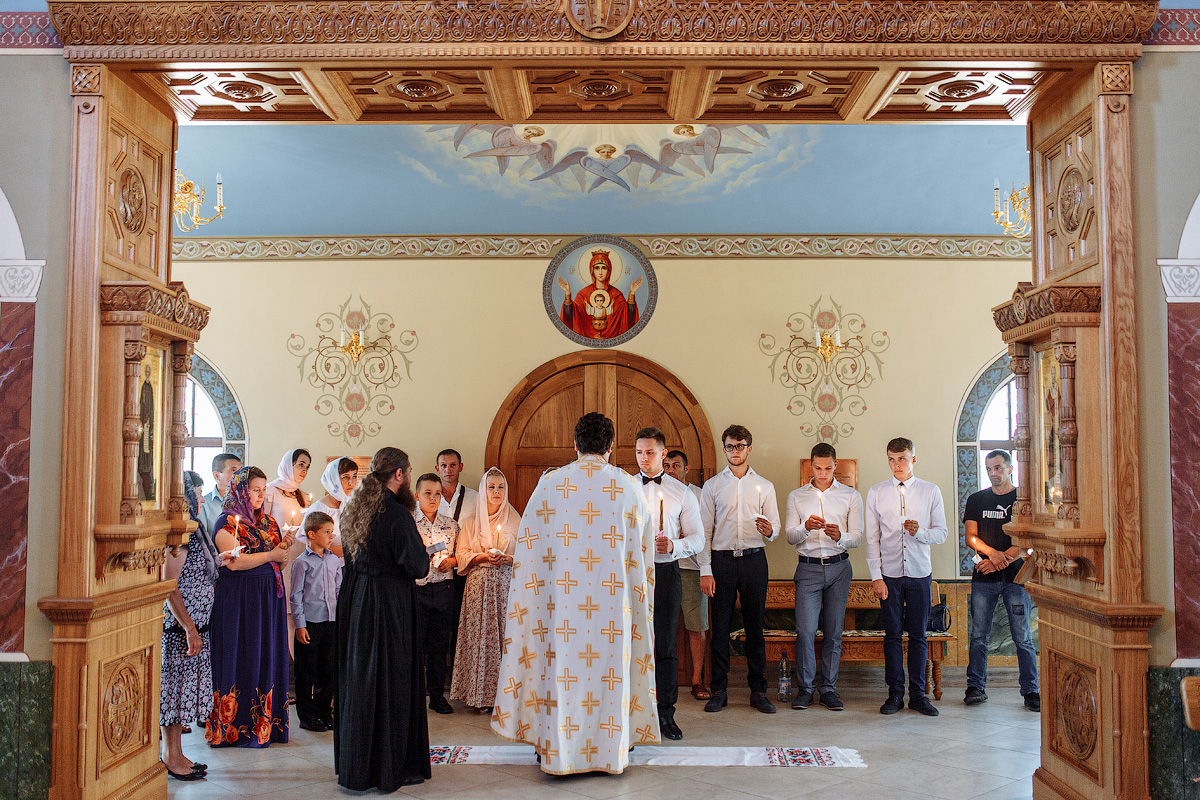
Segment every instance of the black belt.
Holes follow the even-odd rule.
[[[798,559],[800,563],[828,565],[837,563],[847,559],[850,555],[844,551],[836,555],[823,557],[809,557],[798,554]]]
[[[733,557],[737,558],[758,553],[763,551],[764,547],[756,547],[754,548],[727,550],[719,550],[713,552],[723,553],[727,553]]]

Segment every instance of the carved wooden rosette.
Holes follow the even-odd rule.
[[[1078,464],[1080,449],[1076,371],[1076,359],[1080,349],[1098,357],[1098,330],[1101,314],[1101,286],[1086,284],[1052,284],[1036,290],[1031,283],[1020,283],[1009,302],[993,309],[994,319],[1010,349],[1012,371],[1016,377],[1017,421],[1018,496],[1009,530],[1018,536],[1021,545],[1035,548],[1032,563],[1041,569],[1063,576],[1103,582],[1103,525],[1097,514],[1081,515]],[[1052,515],[1040,510],[1034,493],[1046,490],[1034,486],[1048,453],[1040,441],[1035,446],[1033,430],[1043,398],[1034,396],[1034,390],[1046,390],[1029,381],[1033,363],[1048,352],[1053,355],[1061,390],[1053,433],[1057,437],[1061,455],[1061,499]],[[1087,408],[1099,408],[1094,387],[1088,387]],[[1090,414],[1084,422],[1094,431],[1098,426],[1098,414]],[[1092,438],[1090,452],[1098,459],[1098,440]]]
[[[112,341],[112,347],[120,347],[124,363],[123,382],[108,391],[120,392],[122,413],[119,430],[121,459],[120,502],[113,519],[104,512],[108,505],[101,499],[97,516],[97,578],[111,571],[154,571],[163,563],[166,548],[182,544],[190,525],[182,485],[182,459],[186,437],[184,398],[193,347],[208,319],[209,309],[192,302],[181,283],[159,286],[153,281],[108,281],[100,285],[102,342]],[[169,431],[157,431],[151,455],[161,457],[154,479],[162,502],[155,508],[146,509],[139,497],[139,456],[144,437],[142,395],[143,361],[157,350],[163,370],[161,385],[162,425],[169,423]],[[102,430],[115,422],[101,420]]]

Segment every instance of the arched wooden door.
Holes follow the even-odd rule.
[[[587,350],[561,356],[536,368],[513,389],[493,420],[485,453],[487,466],[496,465],[510,478],[510,502],[521,511],[545,469],[574,461],[573,428],[581,415],[595,410],[605,414],[614,421],[617,435],[611,462],[632,472],[637,470],[634,454],[634,436],[641,427],[658,426],[666,435],[669,449],[679,448],[687,452],[690,468],[689,479],[697,484],[713,474],[716,461],[711,428],[695,397],[674,375],[650,360],[620,351]]]

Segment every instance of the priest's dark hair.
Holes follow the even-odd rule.
[[[664,433],[659,429],[655,427],[646,427],[638,431],[635,436],[635,440],[646,439],[653,439],[664,448],[666,447],[666,438]]]
[[[604,415],[597,412],[590,412],[579,419],[574,430],[574,438],[576,449],[583,454],[595,454],[602,455],[609,451],[612,446],[615,435],[615,429],[611,420]]]
[[[819,457],[826,458],[831,458],[836,462],[837,456],[835,448],[830,444],[826,442],[820,442],[812,447],[810,454],[810,459]]]
[[[343,547],[347,557],[353,558],[366,541],[372,521],[383,509],[385,485],[398,471],[406,471],[411,467],[408,455],[398,448],[384,447],[374,455],[368,474],[364,476],[358,487],[344,505],[339,522]],[[400,502],[410,509],[415,508],[415,499],[405,484],[400,494]]]

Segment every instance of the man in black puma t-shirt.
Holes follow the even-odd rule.
[[[995,449],[986,456],[985,463],[991,487],[973,494],[968,498],[963,516],[967,546],[975,550],[978,558],[972,578],[969,662],[967,673],[968,685],[964,701],[968,706],[986,702],[987,662],[993,616],[997,602],[1002,598],[1007,610],[1011,634],[1017,649],[1020,687],[1025,706],[1033,711],[1040,711],[1037,658],[1029,628],[1032,603],[1023,586],[1012,582],[1023,564],[1021,549],[1014,545],[1002,526],[1010,521],[1017,490],[1012,483],[1012,466],[1010,453]]]

